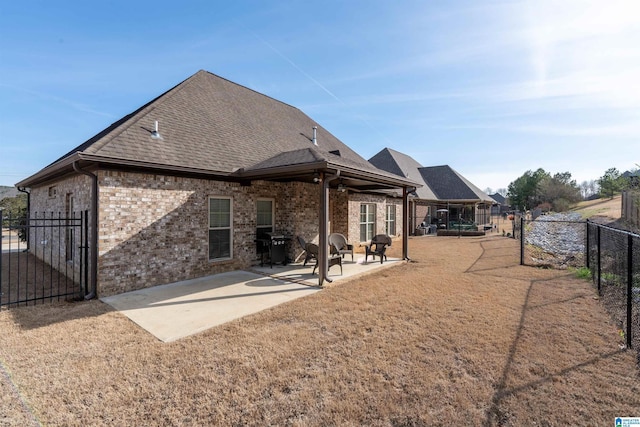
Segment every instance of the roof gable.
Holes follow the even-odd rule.
[[[489,196],[457,172],[447,165],[439,166],[419,168],[424,181],[433,191],[439,200],[478,200],[491,202],[492,200]]]
[[[415,193],[418,198],[426,200],[437,200],[436,196],[424,181],[419,171],[422,166],[411,157],[405,154],[389,148],[385,148],[368,160],[368,161],[378,168],[405,178],[418,182],[423,185],[415,190]]]
[[[354,188],[375,190],[422,185],[417,182],[387,172],[375,167],[297,108],[205,71],[200,71],[111,125],[45,168],[16,185],[27,187],[37,185],[89,165],[132,168],[137,170],[205,176],[209,179],[237,180],[243,182],[256,179],[287,180],[307,180],[320,170],[338,175]]]
[[[419,179],[420,177],[416,170],[423,166],[409,156],[389,148],[385,148],[368,160],[370,163],[379,168],[403,177],[413,179]]]
[[[294,165],[314,163],[323,161],[326,159],[316,151],[311,148],[305,148],[303,149],[289,151],[281,153],[249,167],[247,170],[256,170],[280,167]]]
[[[505,205],[506,203],[506,198],[502,195],[499,193],[494,193],[496,194],[492,194],[489,196],[493,199],[499,204]]]
[[[205,71],[200,71],[189,78],[113,124],[68,153],[59,160],[78,152],[99,157],[132,161],[142,161],[149,164],[192,168],[228,174],[240,168],[248,168],[283,152],[299,150],[313,146],[312,138],[313,126],[317,127],[318,148],[322,151],[338,151],[340,156],[366,168],[372,168],[368,162],[297,108]],[[157,120],[160,138],[151,137]]]
[[[385,148],[371,158],[369,162],[381,169],[423,184],[423,186],[416,189],[415,194],[419,199],[433,201],[450,201],[461,200],[470,201],[474,200],[494,203],[494,200],[464,177],[447,165],[430,167],[423,167],[410,156],[391,149]]]

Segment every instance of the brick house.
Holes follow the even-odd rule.
[[[35,174],[16,184],[17,188],[28,189],[30,213],[47,211],[64,212],[89,210],[91,294],[102,296],[249,267],[257,263],[256,237],[260,232],[273,231],[320,243],[319,285],[327,278],[327,234],[340,231],[353,243],[369,240],[373,234],[388,233],[403,237],[403,255],[407,256],[405,219],[409,193],[418,185],[410,180],[376,168],[298,109],[252,90],[205,71],[200,71],[110,126]],[[287,254],[292,260],[300,255],[301,250],[292,240]]]
[[[375,166],[404,178],[412,180],[421,184],[411,195],[409,214],[409,224],[410,230],[414,230],[423,222],[427,224],[439,224],[445,227],[461,218],[465,221],[480,224],[486,224],[490,222],[491,214],[491,206],[497,202],[448,165],[425,167],[406,154],[387,148],[385,148],[368,160]]]

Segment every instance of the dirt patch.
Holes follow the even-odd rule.
[[[489,235],[481,238],[425,237],[410,239],[411,262],[345,283],[334,284],[323,291],[173,343],[161,343],[100,301],[23,308],[0,312],[0,363],[11,375],[11,381],[1,374],[2,390],[16,390],[0,400],[10,413],[0,420],[8,425],[28,425],[31,419],[46,425],[437,425],[609,425],[616,416],[636,415],[640,404],[640,382],[634,352],[620,350],[618,330],[597,299],[590,284],[561,271],[519,266],[518,241]]]

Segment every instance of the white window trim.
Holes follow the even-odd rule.
[[[234,246],[233,211],[233,197],[229,196],[214,195],[210,195],[207,199],[207,208],[208,216],[207,220],[208,224],[207,235],[207,251],[208,257],[210,251],[209,230],[217,230],[230,229],[230,240],[229,257],[213,258],[208,258],[210,262],[225,261],[233,259],[234,252],[233,251]],[[230,200],[230,204],[229,211],[230,216],[229,227],[211,227],[211,215],[210,200],[212,199],[223,199]]]
[[[397,212],[396,205],[394,204],[388,204],[387,206],[386,204],[385,215],[385,231],[387,235],[395,235],[397,231],[397,224],[396,220],[397,216]],[[393,226],[393,233],[389,233],[389,226],[392,222]],[[389,214],[392,209],[393,213],[393,219],[390,219],[390,215]]]
[[[256,228],[267,227],[266,225],[261,225],[257,224],[257,205],[259,201],[270,201],[272,210],[271,215],[272,224],[270,225],[273,231],[274,229],[275,231],[275,198],[257,198],[256,201]]]
[[[367,225],[372,224],[373,226],[372,234],[370,237],[366,236],[365,242],[370,241],[376,234],[377,207],[376,203],[368,203],[364,202],[360,204],[360,216],[362,213],[362,206],[367,206],[367,212],[365,216],[365,222],[362,222],[360,217],[359,220],[359,226],[361,230],[362,225]],[[374,215],[373,222],[367,221],[370,213],[369,209],[372,209]]]

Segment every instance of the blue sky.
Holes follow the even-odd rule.
[[[541,167],[552,173],[569,171],[578,182],[599,178],[611,166],[623,170],[638,168],[640,159],[640,4],[637,0],[433,1],[184,1],[180,2],[144,1],[3,1],[0,8],[0,185],[11,185],[34,173],[111,124],[202,68],[299,108],[367,159],[387,146],[410,155],[425,166],[448,164],[481,188],[504,188],[527,170]]]

